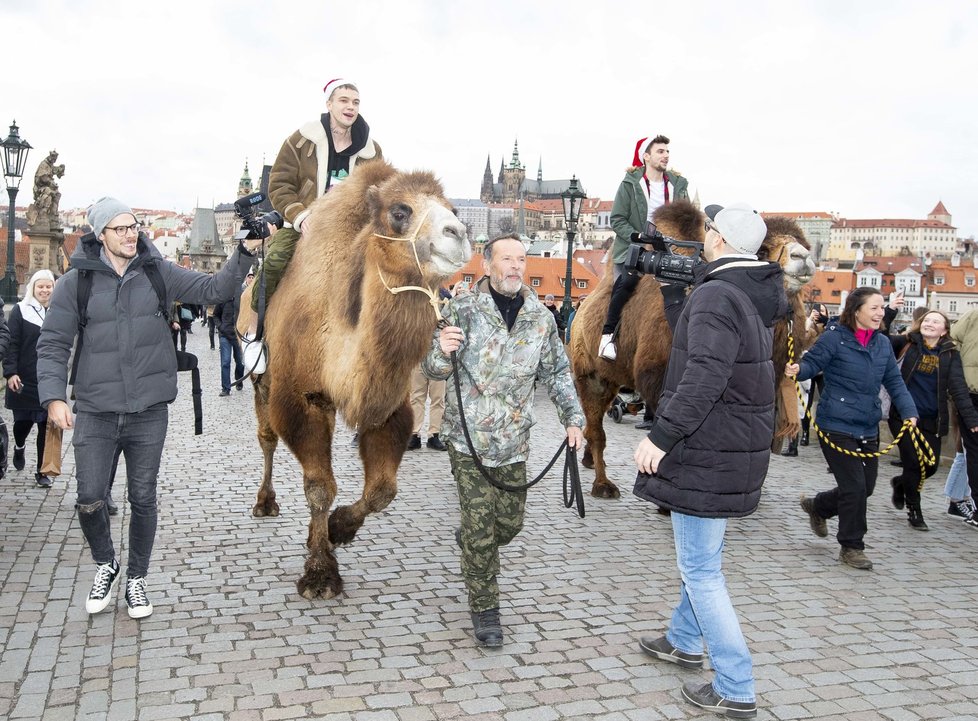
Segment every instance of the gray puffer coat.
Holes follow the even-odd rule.
[[[185,269],[164,259],[141,235],[137,245],[137,255],[120,278],[105,258],[101,243],[90,233],[83,237],[71,260],[72,267],[56,284],[37,346],[39,398],[45,408],[54,400],[66,400],[70,353],[78,331],[78,295],[79,269],[92,271],[92,290],[87,307],[88,313],[74,390],[77,411],[92,412],[137,413],[157,404],[172,402],[177,395],[177,365],[169,327],[159,310],[159,299],[144,269],[147,262],[157,262],[166,290],[165,309],[176,300],[193,304],[210,305],[232,298],[253,262],[253,257],[239,246],[221,270],[213,276]]]

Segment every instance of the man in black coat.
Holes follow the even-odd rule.
[[[667,632],[662,638],[642,637],[639,645],[648,655],[688,668],[702,668],[704,641],[716,676],[713,683],[683,685],[682,694],[689,703],[734,718],[753,718],[757,714],[751,658],[727,591],[721,565],[727,518],[747,516],[756,509],[768,465],[774,426],[775,376],[772,358],[773,322],[788,313],[780,265],[757,260],[756,254],[766,236],[766,224],[749,205],[707,206],[704,275],[689,296],[676,327],[665,382],[654,425],[634,454],[640,471],[634,493],[670,510],[681,580],[680,597]]]

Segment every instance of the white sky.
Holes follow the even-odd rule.
[[[978,234],[976,117],[978,109],[978,2],[844,0],[700,2],[532,1],[351,0],[343,3],[236,0],[174,0],[159,3],[101,0],[0,0],[0,24],[6,61],[0,81],[0,127],[15,119],[33,150],[17,204],[28,204],[36,164],[54,147],[66,166],[61,207],[83,206],[108,193],[134,206],[184,210],[233,199],[246,157],[256,178],[263,158],[272,163],[284,138],[324,110],[323,84],[338,75],[359,84],[363,116],[395,166],[434,170],[452,197],[477,197],[488,153],[494,175],[518,136],[522,160],[534,179],[541,155],[545,178],[579,177],[590,196],[612,199],[639,137],[662,132],[672,139],[672,165],[689,178],[705,203],[743,200],[768,211],[825,210],[851,217],[923,217],[942,198],[962,236]]]

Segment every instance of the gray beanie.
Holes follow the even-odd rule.
[[[130,214],[135,216],[132,210],[122,202],[114,198],[105,196],[101,198],[92,205],[88,210],[88,220],[93,232],[97,238],[102,234],[105,227],[112,219],[121,214]]]

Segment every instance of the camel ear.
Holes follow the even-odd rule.
[[[370,215],[376,218],[380,213],[383,207],[382,196],[378,185],[370,185],[365,192],[367,205]]]

